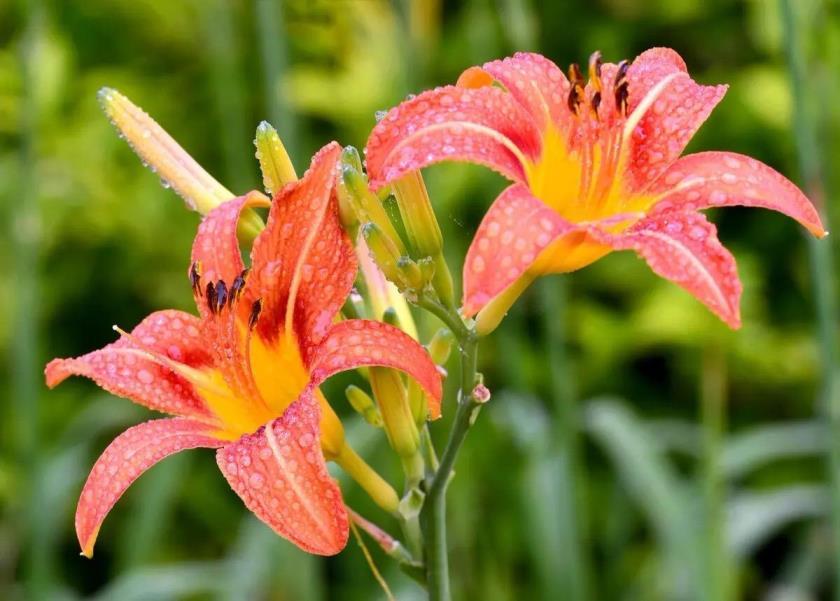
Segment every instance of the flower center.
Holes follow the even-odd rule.
[[[628,157],[627,131],[629,89],[627,79],[628,61],[622,61],[615,72],[612,85],[612,103],[603,103],[604,84],[602,80],[600,52],[590,56],[588,84],[584,79],[579,67],[573,63],[569,70],[570,89],[567,103],[571,116],[563,124],[549,125],[543,135],[541,157],[527,168],[528,182],[533,194],[555,210],[564,218],[575,223],[598,220],[638,210],[639,206],[650,204],[643,198],[628,198],[621,185],[621,175],[626,168]],[[611,224],[611,229],[625,229],[636,220],[631,216]]]

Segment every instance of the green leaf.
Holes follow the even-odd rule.
[[[825,425],[815,421],[804,421],[790,422],[774,425],[765,425],[753,428],[745,432],[731,437],[725,446],[722,457],[724,474],[730,479],[739,478],[768,463],[779,460],[819,454],[826,450],[828,443],[828,431]]]
[[[828,493],[825,487],[814,485],[794,485],[769,492],[753,493],[742,493],[730,501],[728,508],[728,540],[734,555],[738,557],[747,557],[765,541],[792,522],[804,519],[824,516],[828,507]]]
[[[685,482],[678,477],[654,442],[650,430],[619,401],[602,399],[590,401],[585,408],[587,429],[610,458],[632,498],[653,529],[662,547],[662,580],[668,598],[690,598],[689,591],[701,592],[697,571],[700,555],[698,545],[699,537],[695,527],[696,517],[692,503],[691,491]]]

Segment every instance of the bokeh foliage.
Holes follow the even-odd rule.
[[[727,149],[751,154],[797,179],[795,98],[816,130],[829,214],[840,154],[831,142],[839,127],[840,8],[835,0],[793,1],[808,78],[793,95],[785,55],[783,15],[777,0],[468,0],[315,0],[134,0],[0,1],[0,198],[5,234],[0,241],[0,378],[6,391],[0,410],[0,599],[369,599],[381,594],[353,541],[342,555],[324,560],[306,556],[256,522],[219,476],[211,453],[196,451],[169,459],[138,481],[105,523],[94,561],[79,558],[71,521],[80,484],[98,453],[119,430],[148,414],[79,380],[47,393],[39,372],[49,358],[83,353],[113,340],[112,322],[128,328],[150,312],[167,306],[191,310],[185,269],[197,217],[139,163],[99,110],[95,92],[104,85],[116,87],[146,109],[229,188],[242,193],[260,184],[252,142],[255,125],[266,118],[279,129],[300,171],[317,148],[330,139],[362,147],[376,113],[411,93],[455,80],[463,68],[519,50],[538,50],[561,64],[584,60],[596,48],[613,62],[659,44],[676,48],[700,82],[729,82],[730,92],[688,149]],[[818,599],[830,594],[832,562],[825,455],[832,437],[819,409],[824,369],[815,335],[813,278],[803,234],[792,221],[765,212],[737,209],[714,215],[724,241],[736,255],[745,285],[743,330],[730,332],[687,294],[654,276],[631,254],[613,255],[573,276],[547,278],[528,293],[482,350],[481,367],[495,396],[471,434],[450,491],[452,563],[457,599]],[[441,221],[451,265],[457,266],[482,213],[504,182],[476,166],[447,165],[429,169],[426,178]],[[380,434],[359,421],[341,397],[344,378],[325,386],[361,451],[396,483],[400,469]],[[400,599],[422,599],[421,591],[374,550],[376,561]],[[345,486],[349,505],[396,531],[354,485]]]

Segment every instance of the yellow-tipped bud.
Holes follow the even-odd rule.
[[[383,427],[383,422],[382,417],[373,399],[364,391],[360,388],[354,385],[350,385],[345,390],[345,394],[348,401],[355,411],[361,415],[370,424],[376,427]]]
[[[367,223],[362,228],[362,235],[368,247],[371,256],[386,278],[402,289],[419,290],[423,284],[422,276],[419,266],[409,257],[400,254],[397,246],[391,238],[387,237],[375,223]]]
[[[276,130],[266,121],[262,121],[257,128],[254,142],[256,149],[255,155],[259,162],[265,189],[273,197],[285,184],[297,180],[297,176],[290,158]]]
[[[169,187],[182,197],[190,209],[205,214],[223,202],[235,196],[207,172],[159,125],[145,112],[116,90],[103,87],[97,95],[104,111],[112,123],[145,165],[160,177],[165,187]],[[239,226],[239,233],[245,238],[254,238],[265,226],[258,215],[252,210],[244,211]]]
[[[400,456],[404,458],[413,456],[419,448],[419,433],[408,402],[406,389],[403,383],[400,373],[394,369],[381,367],[370,367],[370,383],[382,417],[385,429],[392,447]]]

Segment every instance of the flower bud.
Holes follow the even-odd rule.
[[[443,365],[448,361],[455,338],[451,331],[447,328],[440,328],[435,334],[429,342],[427,348],[430,356],[436,365]]]
[[[380,201],[369,189],[367,180],[361,170],[361,162],[355,148],[349,146],[344,149],[341,157],[338,189],[341,217],[346,229],[352,234],[358,229],[359,225],[363,226],[368,223],[373,223],[390,239],[397,248],[399,255],[405,255],[406,251],[402,240],[394,227]]]
[[[254,143],[256,147],[255,155],[259,162],[265,189],[272,197],[287,183],[298,180],[290,158],[276,130],[266,121],[262,121],[257,128]]]
[[[409,406],[405,387],[400,373],[394,369],[382,367],[370,367],[370,383],[379,408],[387,435],[393,449],[403,458],[411,457],[419,450],[419,433]]]
[[[345,390],[345,395],[353,409],[363,417],[366,422],[376,427],[383,427],[383,422],[382,417],[373,399],[364,391],[360,388],[354,385],[350,385]]]
[[[436,255],[441,252],[443,246],[441,230],[432,208],[426,187],[419,171],[413,171],[393,182],[392,188],[406,231],[409,243],[416,258]]]
[[[382,319],[389,308],[396,312],[400,328],[413,338],[418,341],[418,332],[408,304],[405,298],[393,283],[388,281],[372,258],[364,238],[359,238],[356,248],[360,272],[365,290],[365,298],[369,306],[365,314],[377,320]]]
[[[378,226],[372,222],[365,224],[362,228],[362,235],[368,247],[371,256],[387,279],[394,283],[401,289],[410,289],[417,290],[421,288],[423,283],[420,268],[411,258],[401,254],[393,240],[386,236]]]
[[[172,189],[183,198],[190,209],[205,214],[223,202],[235,196],[208,173],[159,125],[145,112],[116,90],[102,87],[98,94],[102,108],[112,123],[145,165],[160,177],[164,186]],[[265,226],[257,213],[250,209],[243,212],[239,224],[239,234],[246,239],[253,239]]]
[[[452,277],[442,252],[443,246],[442,235],[423,178],[419,171],[413,171],[393,182],[392,188],[414,257],[418,260],[428,256],[435,267],[431,280],[434,288],[442,302],[448,306],[454,306],[454,287]]]

